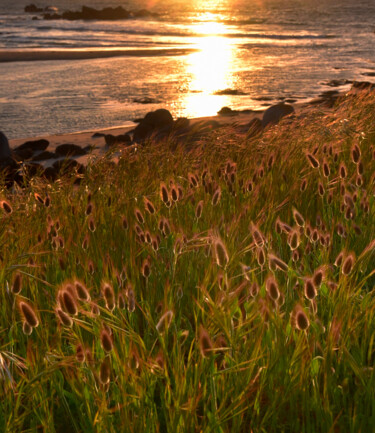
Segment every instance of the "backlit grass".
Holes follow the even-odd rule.
[[[0,191],[0,284],[0,432],[370,432],[375,424],[374,376],[375,301],[374,297],[375,247],[375,95],[365,91],[342,98],[330,113],[314,108],[310,113],[289,118],[254,138],[245,138],[232,127],[221,129],[199,143],[177,144],[172,139],[126,151],[116,166],[109,158],[90,166],[78,185],[74,175],[50,184],[34,178],[27,187]]]

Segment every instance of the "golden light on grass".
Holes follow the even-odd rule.
[[[297,225],[301,227],[304,227],[305,223],[305,221],[303,217],[300,212],[298,212],[294,207],[293,210],[293,217]]]

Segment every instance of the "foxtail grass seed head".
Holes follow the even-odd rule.
[[[202,355],[204,358],[208,357],[212,354],[213,344],[213,343],[209,334],[205,328],[201,325],[200,324],[199,333],[199,345],[200,351]]]
[[[31,327],[29,323],[26,321],[24,321],[22,326],[22,330],[24,334],[28,336],[31,335],[32,331],[33,331],[33,327]]]
[[[156,212],[155,206],[153,204],[150,200],[145,197],[144,198],[144,207],[147,212],[151,215],[155,214]]]
[[[317,291],[312,278],[308,278],[305,280],[304,289],[304,293],[306,298],[310,300],[313,300],[317,295]]]
[[[355,261],[355,257],[353,253],[350,253],[343,261],[341,270],[343,275],[347,276],[352,272]]]
[[[361,187],[363,184],[363,179],[362,175],[358,174],[356,177],[356,185],[357,187]]]
[[[61,309],[59,308],[56,309],[56,314],[59,320],[62,325],[71,328],[73,325],[73,321],[71,317]]]
[[[323,197],[325,192],[324,186],[323,186],[322,182],[319,182],[318,187],[318,192],[321,197]]]
[[[38,193],[34,193],[34,197],[36,200],[38,202],[43,205],[44,205],[44,200]]]
[[[295,229],[294,228],[288,236],[288,240],[287,241],[289,246],[292,251],[298,248],[300,241],[299,232]]]
[[[142,274],[144,278],[148,279],[150,277],[151,273],[151,266],[149,260],[150,259],[145,259],[143,262],[141,270],[142,270]]]
[[[93,205],[90,201],[87,205],[85,213],[87,217],[88,216],[91,215],[93,211]]]
[[[127,303],[127,307],[129,312],[134,312],[135,310],[136,305],[135,298],[135,294],[133,289],[131,285],[129,284],[126,291]]]
[[[328,178],[330,175],[330,168],[328,163],[325,159],[323,162],[323,172],[324,176]]]
[[[293,313],[293,320],[295,328],[300,331],[305,331],[309,328],[310,324],[310,322],[303,308],[299,305],[297,305]]]
[[[15,295],[20,293],[22,289],[22,276],[21,274],[17,272],[14,277],[11,289],[12,293],[15,294]]]
[[[360,160],[361,155],[361,151],[358,145],[356,144],[354,144],[351,150],[351,155],[353,163],[358,164]]]
[[[168,189],[164,182],[162,182],[160,186],[160,195],[161,199],[166,206],[169,207],[169,205],[168,205],[170,202]]]
[[[89,302],[91,299],[90,294],[88,290],[83,283],[79,281],[75,281],[74,284],[78,299],[79,299],[82,301]]]
[[[214,249],[213,249],[217,265],[219,266],[225,268],[229,261],[229,257],[225,246],[221,239],[217,238],[213,240],[213,245]]]
[[[300,191],[303,192],[306,190],[307,186],[307,181],[306,179],[302,179],[300,187]]]
[[[78,314],[78,309],[76,301],[73,295],[67,290],[63,290],[61,296],[62,304],[61,306],[64,311],[72,316],[74,316]]]
[[[212,200],[212,205],[215,206],[218,204],[221,198],[221,189],[222,188],[218,187],[213,195]]]
[[[277,282],[273,276],[269,276],[266,280],[266,289],[267,293],[270,297],[272,300],[277,301],[280,295],[280,293]]]
[[[172,321],[173,317],[173,312],[170,310],[167,311],[167,312],[163,314],[163,315],[158,322],[156,326],[156,330],[161,334],[167,331]]]
[[[166,218],[164,218],[163,223],[163,232],[164,236],[168,237],[171,233],[171,228],[169,222]]]
[[[38,326],[39,325],[39,321],[37,316],[34,310],[31,306],[31,305],[26,302],[20,300],[19,307],[24,318],[24,321],[27,322],[30,327],[34,328]]]
[[[179,199],[179,193],[177,188],[174,184],[171,188],[170,192],[170,196],[173,202],[177,202]]]
[[[124,309],[126,308],[126,304],[125,297],[123,293],[119,293],[118,296],[117,300],[117,304],[119,309]]]
[[[195,216],[197,220],[201,218],[203,210],[203,206],[204,202],[202,199],[197,205],[195,211]]]
[[[271,254],[268,254],[268,258],[269,266],[270,270],[274,270],[279,269],[284,272],[287,272],[288,270],[288,265],[282,260],[273,254],[269,253]]]
[[[88,227],[91,232],[95,232],[96,228],[95,222],[93,218],[91,216],[88,221]]]
[[[102,293],[106,306],[107,309],[112,312],[114,310],[115,306],[115,296],[113,288],[109,283],[103,283],[102,286]]]
[[[266,261],[266,257],[265,253],[264,248],[260,247],[262,248],[257,248],[257,261],[259,266],[262,267],[264,266]]]
[[[102,329],[100,336],[100,339],[103,350],[107,353],[111,352],[113,348],[113,342],[112,337],[109,332],[105,329]]]
[[[345,251],[341,251],[336,258],[334,264],[336,267],[340,267],[342,265],[345,253]]]
[[[341,179],[345,179],[347,176],[347,170],[346,166],[344,162],[342,162],[339,167],[339,175]]]
[[[124,230],[128,230],[129,226],[127,218],[124,215],[122,218],[121,224],[122,222],[122,226]]]
[[[324,279],[325,275],[324,270],[321,268],[320,268],[316,270],[313,275],[313,282],[316,287],[320,287]]]
[[[141,211],[140,211],[137,207],[134,211],[135,216],[139,224],[143,225],[145,221],[144,217]]]
[[[259,284],[255,281],[250,285],[249,292],[250,296],[254,298],[258,295],[260,289]]]
[[[293,217],[295,221],[298,226],[303,227],[305,226],[305,221],[303,217],[300,212],[299,212],[295,209],[293,209]]]
[[[298,262],[300,258],[300,251],[299,253],[298,249],[297,249],[293,251],[292,258],[293,262]]]
[[[251,231],[254,242],[257,247],[261,247],[263,246],[265,242],[263,234],[261,232],[258,228],[258,227],[253,224],[251,226]]]
[[[306,153],[306,156],[312,168],[316,169],[320,167],[320,164],[318,160],[314,155],[310,153]]]
[[[87,250],[89,246],[90,240],[90,238],[88,234],[86,234],[82,242],[82,248],[83,250]]]
[[[13,209],[11,205],[8,201],[4,200],[1,200],[0,202],[0,206],[3,210],[5,214],[10,215],[11,213],[12,215]]]
[[[198,179],[194,174],[190,173],[189,172],[188,177],[189,183],[191,188],[197,188],[199,185]]]
[[[109,384],[110,380],[111,372],[110,366],[109,357],[106,357],[102,362],[100,366],[99,373],[99,379],[100,383],[104,386],[108,384]]]

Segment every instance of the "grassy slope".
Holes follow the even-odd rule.
[[[373,295],[375,262],[374,252],[375,94],[363,92],[345,97],[329,114],[318,110],[287,120],[257,138],[247,139],[226,128],[187,151],[170,143],[150,143],[114,166],[108,159],[89,168],[79,187],[68,178],[49,186],[35,179],[27,189],[1,193],[14,209],[12,213],[1,212],[0,321],[0,431],[89,432],[283,432],[367,432],[375,425],[374,372],[375,299]],[[56,308],[67,308],[60,296],[67,284],[78,279],[90,290],[91,302],[76,301],[80,313],[71,317],[72,327],[64,326],[56,316]],[[182,186],[183,198],[167,208],[159,196],[161,182]],[[33,306],[40,323],[28,337],[23,332],[24,315],[19,311],[22,300]],[[355,254],[354,265],[347,276],[334,262],[341,251]],[[305,282],[321,268],[324,280],[310,299],[306,297]],[[125,299],[125,307],[109,311],[112,296],[103,297],[103,283],[112,284],[116,298]],[[156,251],[136,235],[135,224],[161,241]],[[162,234],[157,227],[163,216],[169,221],[170,234]],[[297,209],[306,222],[304,228],[297,227],[292,210]],[[284,270],[272,267],[272,253],[288,265]],[[360,147],[362,165],[352,162],[353,145]],[[151,215],[144,209],[144,196],[153,202],[157,212]],[[18,273],[22,276],[22,291],[15,295],[14,281]],[[49,208],[39,203],[34,194],[51,197]],[[315,155],[321,166],[313,169],[305,152]],[[102,348],[109,333],[114,348],[108,353]],[[221,200],[214,206],[211,198],[217,188],[221,188]],[[346,164],[348,176],[342,180],[338,173],[341,162]],[[190,186],[189,173],[197,176],[199,187]],[[278,219],[287,224],[279,234],[274,226]],[[142,274],[146,260],[152,272],[147,279]],[[139,207],[145,223],[137,222],[134,210]],[[202,215],[197,219],[197,204],[203,202]],[[300,326],[309,325],[305,331],[296,328],[296,315]],[[87,217],[87,202],[92,202],[92,213]],[[323,174],[324,160],[329,168],[328,177]],[[269,288],[272,276],[279,288]],[[345,232],[343,237],[336,232],[339,224]],[[307,180],[306,191],[301,191],[301,181]],[[168,320],[159,320],[169,310]],[[132,306],[132,289],[135,296],[134,312]],[[125,217],[130,228],[122,227]],[[86,354],[84,362],[76,355]],[[255,226],[262,236],[254,235]],[[287,232],[291,226],[294,239]]]

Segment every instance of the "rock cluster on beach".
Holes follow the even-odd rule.
[[[57,20],[61,19],[70,20],[121,20],[135,18],[143,18],[156,17],[159,15],[146,9],[142,9],[135,11],[129,11],[120,6],[114,8],[112,7],[106,7],[100,10],[86,6],[82,6],[81,10],[77,11],[68,10],[58,14],[57,8],[40,8],[33,4],[29,4],[24,9],[25,12],[30,13],[42,13],[42,18],[45,20]]]

